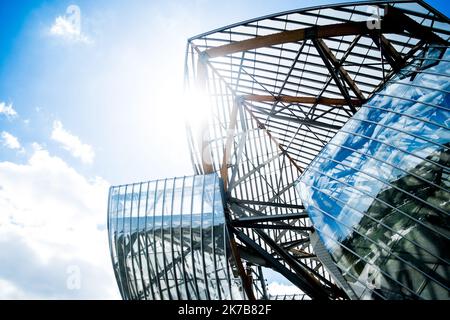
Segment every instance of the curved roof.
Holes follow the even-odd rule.
[[[429,42],[446,42],[450,34],[448,18],[422,1],[401,1],[376,1],[347,3],[293,10],[246,21],[221,28],[190,38],[187,56],[192,55],[204,60],[227,85],[234,95],[243,99],[246,107],[274,137],[303,170],[335,133],[382,84],[400,69]]]

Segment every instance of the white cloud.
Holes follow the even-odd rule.
[[[17,116],[17,112],[13,109],[13,107],[11,103],[9,104],[4,103],[6,102],[0,102],[0,114],[4,114],[6,117],[11,118]]]
[[[100,299],[119,298],[118,292],[111,265],[105,225],[108,183],[101,178],[87,179],[58,157],[52,156],[38,145],[34,143],[34,151],[27,163],[22,165],[9,162],[0,162],[0,260],[2,264],[0,271],[0,299],[16,298],[23,299]],[[67,285],[71,275],[70,271],[73,266],[80,271],[80,288],[73,290]]]
[[[8,132],[4,131],[1,134],[2,142],[4,146],[10,149],[17,150],[23,150],[19,141],[18,138]]]
[[[59,121],[53,121],[53,130],[51,134],[51,139],[61,143],[63,148],[71,153],[75,157],[80,159],[84,163],[92,164],[95,154],[94,149],[90,145],[82,143],[78,137],[65,130],[61,122]]]
[[[55,20],[53,24],[50,28],[50,34],[54,36],[62,38],[69,41],[78,42],[88,44],[92,43],[92,40],[86,35],[81,32],[80,25],[75,23],[67,18],[68,17],[58,16]]]
[[[25,294],[12,283],[6,280],[2,279],[0,279],[0,288],[3,290],[0,294],[0,299],[2,299],[15,300],[25,296]]]
[[[274,281],[275,282],[270,282],[268,285],[268,291],[270,295],[285,295],[302,294],[302,291],[297,287],[293,285],[289,284],[284,284]]]

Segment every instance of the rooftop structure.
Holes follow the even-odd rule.
[[[227,298],[270,299],[264,280],[264,268],[278,272],[303,292],[302,298],[320,299],[419,298],[449,299],[449,258],[444,249],[448,247],[450,207],[448,152],[450,142],[448,64],[449,19],[422,1],[370,1],[316,7],[280,13],[235,24],[190,38],[187,45],[185,62],[186,106],[193,112],[187,129],[195,177],[181,178],[112,188],[110,194],[109,229],[114,266],[123,297],[129,299],[223,299]],[[214,191],[214,201],[204,188],[198,200],[192,183],[186,188],[184,181],[209,181],[202,185]],[[161,197],[172,204],[155,211],[146,205],[151,197]],[[184,201],[200,206],[200,210],[184,210]],[[184,231],[189,233],[188,246],[182,246]],[[203,207],[205,199],[214,204],[212,211]],[[198,285],[208,288],[206,296],[196,289]],[[164,191],[152,186],[164,183]]]

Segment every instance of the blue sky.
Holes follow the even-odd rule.
[[[184,53],[187,38],[212,29],[243,20],[276,12],[310,6],[312,1],[207,1],[203,0],[173,1],[47,1],[2,1],[0,5],[0,262],[0,298],[118,298],[117,288],[112,275],[106,240],[105,220],[108,185],[192,174],[184,130],[182,90]],[[69,29],[64,23],[67,6],[76,4],[81,9],[79,33]],[[450,4],[445,1],[428,1],[432,5],[449,16]],[[81,279],[81,288],[70,289],[71,276],[79,274]],[[314,6],[336,1],[314,1]]]

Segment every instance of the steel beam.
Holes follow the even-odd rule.
[[[318,52],[330,74],[335,83],[342,95],[347,101],[349,106],[350,106],[352,112],[354,113],[356,112],[356,108],[352,105],[351,100],[351,98],[347,89],[345,85],[341,80],[338,75],[331,61],[330,61],[326,51],[319,41],[316,40],[318,39],[313,39],[315,40],[312,40]]]
[[[241,97],[246,101],[261,102],[276,102],[297,103],[312,104],[333,105],[331,106],[338,105],[347,105],[348,103],[347,99],[337,98],[317,97],[297,96],[279,95],[281,96],[261,95],[257,95],[251,94],[253,95],[245,95]],[[356,104],[360,103],[360,100],[352,99],[352,103]]]
[[[339,61],[339,65],[342,66],[345,61],[348,57],[358,42],[361,38],[361,35],[357,35],[352,41],[344,54]],[[313,117],[313,120],[316,120],[328,113],[335,109],[331,108],[321,114],[314,117],[315,111],[316,111],[316,107],[318,103],[314,103],[309,113],[311,113]],[[330,75],[328,79],[317,96],[321,97],[324,93],[328,86],[331,82],[332,78]],[[343,109],[351,118],[351,115],[347,109],[343,108]]]
[[[266,224],[247,222],[238,220],[234,220],[232,223],[233,226],[238,227],[244,228],[259,229],[263,229],[284,230],[305,231],[307,231],[311,232],[315,229],[312,227],[297,226],[293,225],[283,224],[282,225],[276,224]]]
[[[308,238],[304,238],[287,242],[281,243],[280,244],[281,246],[287,250],[289,250],[303,244],[310,242],[309,236]]]
[[[279,119],[296,123],[303,124],[315,127],[321,128],[325,128],[334,130],[338,130],[342,127],[340,126],[334,125],[323,122],[313,120],[304,118],[300,118],[296,117],[297,118],[275,114],[271,115],[268,111],[263,108],[255,106],[251,106],[254,108],[267,115],[268,116]]]
[[[264,232],[256,228],[255,231],[266,244],[292,268],[298,276],[298,277],[303,279],[308,285],[310,291],[313,291],[316,296],[319,297],[323,295],[329,300],[329,294],[328,289],[319,282],[310,272],[305,270],[294,257],[293,257]]]
[[[377,36],[372,36],[372,39],[377,46],[380,50],[383,56],[388,62],[391,66],[394,72],[398,72],[404,66],[406,62],[399,52],[395,49],[388,39],[387,39],[381,34]]]
[[[247,105],[247,103],[243,103],[243,106],[245,109],[256,122],[258,128],[264,130],[267,135],[276,145],[280,150],[282,154],[286,156],[289,160],[292,165],[297,169],[299,173],[303,173],[303,170],[297,163],[281,145],[278,141],[278,140],[273,137],[271,133],[255,114],[250,109]]]
[[[233,231],[240,240],[248,246],[260,254],[268,263],[272,268],[280,273],[284,276],[295,285],[311,297],[316,299],[327,300],[330,298],[324,288],[312,286],[310,282],[296,272],[295,273],[290,270],[271,255],[263,249],[255,242],[244,233],[241,231],[233,228]]]
[[[283,220],[294,219],[307,218],[308,214],[304,212],[300,212],[302,213],[294,213],[284,214],[274,215],[256,216],[242,217],[236,220],[231,221],[233,222],[233,223],[237,221],[240,222],[250,222],[254,223],[261,222],[278,221]]]
[[[423,48],[426,41],[422,39],[413,47],[406,53],[403,59],[406,62],[418,51],[422,48]],[[373,91],[376,92],[390,79],[396,74],[395,70],[391,70],[385,77],[383,81],[378,84],[374,89]]]
[[[278,92],[278,96],[280,96],[282,93],[291,75],[292,71],[293,71],[302,52],[305,46],[306,42],[307,41],[303,41],[301,46],[298,51],[293,61],[289,70],[286,75],[284,80]],[[279,100],[275,100],[273,104],[271,109],[271,113],[274,113],[276,105],[278,104]]]
[[[317,48],[318,44],[321,48],[321,49],[327,58],[332,64],[334,68],[338,71],[342,78],[349,86],[355,94],[360,101],[364,101],[365,99],[364,95],[355,83],[348,73],[342,66],[339,60],[335,56],[329,47],[325,43],[322,39],[317,39],[313,41]]]
[[[287,152],[273,136],[270,132],[254,113],[249,109],[245,103],[241,104],[250,115],[257,123],[258,128],[265,130],[267,135],[277,146],[281,151],[301,174],[304,170],[297,164]],[[213,66],[209,61],[205,61],[206,65],[210,68],[213,73],[218,76],[219,79],[224,83],[226,88],[236,97],[236,92],[227,83],[220,74]],[[204,55],[198,48],[198,47],[193,44],[190,45],[196,50],[197,54],[204,56]]]
[[[200,149],[201,162],[202,166],[203,173],[207,174],[214,172],[213,162],[211,154],[211,149],[209,144],[204,138],[208,131],[208,124],[205,122],[201,124],[202,139],[198,142]],[[207,62],[204,55],[199,55],[197,63],[197,75],[195,85],[200,92],[205,91],[206,86],[208,79],[208,72],[206,62]]]
[[[239,218],[238,220],[244,218],[251,217],[247,215],[244,211],[246,211],[251,213],[256,217],[266,217],[267,215],[265,214],[260,210],[253,209],[242,205],[238,205],[232,202],[230,208],[231,206],[232,211],[238,214]],[[296,229],[294,230],[290,230],[292,231],[300,234],[305,237],[309,237],[309,232],[304,230]],[[287,226],[291,225],[281,220],[275,220],[271,222],[276,225]],[[288,230],[282,230],[281,233],[285,234]],[[230,220],[230,224],[233,221],[237,221],[235,220]],[[279,216],[283,216],[281,215],[276,215]]]
[[[297,273],[308,281],[308,283],[320,291],[327,292],[328,294],[332,293],[338,297],[348,298],[345,292],[337,286],[312,269],[302,262],[297,260],[288,253],[285,249],[281,247],[266,234],[260,230],[256,229],[255,231],[276,253]],[[324,282],[328,286],[325,286],[317,280],[319,279]]]
[[[427,42],[448,45],[448,41],[445,40],[433,32],[431,28],[422,25],[411,18],[401,11],[402,10],[386,4],[385,9],[385,15],[382,21],[382,25],[397,25],[402,31],[404,30],[408,32],[412,37],[425,40]]]
[[[233,203],[242,204],[246,204],[264,206],[278,207],[294,209],[299,209],[303,211],[304,207],[303,205],[299,205],[283,203],[279,203],[263,201],[253,200],[247,200],[232,198],[228,200]]]
[[[244,181],[252,175],[259,171],[262,167],[266,166],[269,163],[275,160],[284,154],[282,153],[278,153],[272,157],[261,163],[260,163],[252,169],[242,176],[237,180],[231,179],[229,190],[231,190],[236,186]]]
[[[232,144],[234,140],[234,134],[236,127],[238,111],[239,106],[240,102],[235,99],[233,103],[233,107],[231,111],[230,118],[230,122],[228,127],[226,140],[225,147],[223,152],[223,156],[222,163],[220,169],[221,179],[222,177],[225,193],[228,188],[228,166],[230,163],[231,154],[231,150]]]

